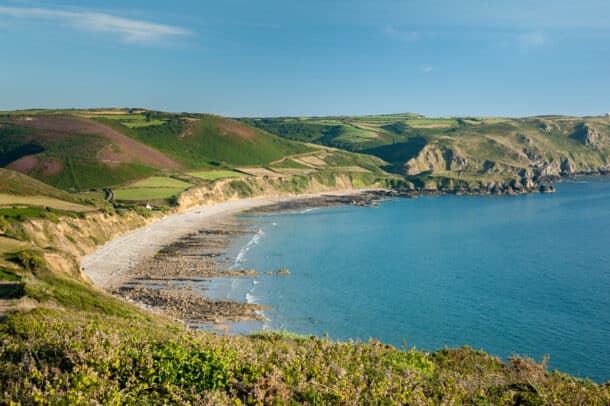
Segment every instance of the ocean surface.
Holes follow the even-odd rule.
[[[248,217],[254,224],[254,233],[234,241],[235,268],[260,270],[263,274],[257,279],[231,278],[215,280],[208,294],[219,298],[260,303],[272,306],[273,310],[265,311],[266,323],[247,323],[243,329],[278,329],[345,340],[377,338],[391,344],[429,350],[467,345],[504,358],[514,354],[524,354],[539,360],[546,354],[550,355],[550,367],[600,382],[610,380],[610,179],[585,179],[556,185],[557,193],[494,197],[472,196],[444,196],[384,201],[379,208],[346,207],[314,209],[295,214],[276,214]],[[290,276],[264,274],[281,268],[290,269]]]

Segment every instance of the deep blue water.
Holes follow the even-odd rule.
[[[367,339],[371,337],[399,346],[406,340],[407,345],[427,350],[468,345],[505,358],[513,354],[525,354],[540,360],[544,354],[549,354],[551,368],[600,381],[610,380],[610,180],[588,179],[583,182],[557,184],[558,193],[508,197],[446,196],[384,201],[379,208],[339,207],[313,210],[297,214],[277,214],[254,217],[260,233],[237,241],[236,248],[242,251],[236,268],[264,271],[288,268],[291,276],[263,275],[256,280],[229,279],[216,291],[231,299],[248,300],[272,306],[274,310],[264,312],[269,321],[262,327],[318,335],[327,334],[334,339]]]

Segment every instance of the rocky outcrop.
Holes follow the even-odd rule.
[[[456,171],[463,170],[467,168],[469,164],[469,160],[461,154],[458,150],[441,147],[435,144],[427,144],[416,157],[406,162],[404,166],[406,175],[415,176],[428,172],[441,171],[448,171],[446,170]]]
[[[609,141],[607,137],[588,123],[578,123],[574,128],[574,130],[570,137],[579,141],[585,145],[598,149],[609,146]]]
[[[560,174],[564,176],[567,175],[571,175],[577,172],[577,169],[573,162],[571,162],[571,160],[567,158],[563,158],[561,161],[560,166]]]

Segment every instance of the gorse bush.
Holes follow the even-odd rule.
[[[402,351],[378,342],[341,342],[282,333],[266,333],[248,337],[223,337],[210,333],[189,331],[160,319],[147,319],[129,311],[120,316],[96,312],[92,306],[89,311],[36,310],[11,316],[0,325],[0,403],[45,404],[99,403],[106,404],[429,404],[597,404],[609,404],[610,388],[546,370],[544,365],[525,358],[513,358],[509,364],[468,347],[429,354],[414,350]]]
[[[20,265],[24,268],[28,270],[40,270],[44,269],[46,264],[44,259],[41,255],[36,252],[32,250],[22,250],[14,255],[12,258],[13,261]]]

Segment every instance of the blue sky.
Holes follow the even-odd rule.
[[[610,1],[505,1],[483,0],[325,1],[203,0],[157,1],[0,1],[0,110],[40,107],[86,107],[133,106],[172,111],[209,112],[232,116],[260,116],[360,114],[415,112],[432,116],[469,115],[523,116],[541,114],[595,115],[610,112]]]

